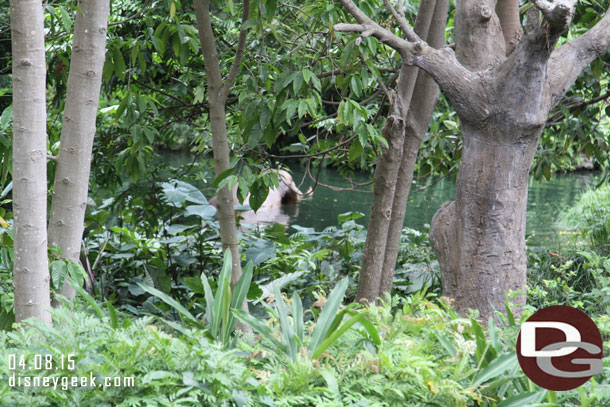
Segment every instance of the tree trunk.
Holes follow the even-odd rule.
[[[363,260],[358,284],[357,299],[375,300],[391,290],[407,201],[413,177],[413,171],[418,150],[427,128],[438,94],[437,86],[426,74],[415,67],[404,65],[401,70],[396,89],[397,97],[397,111],[402,111],[405,123],[401,123],[400,128],[405,129],[402,135],[395,134],[397,130],[395,123],[388,121],[383,133],[388,141],[389,149],[383,152],[377,163],[374,182],[374,196],[369,220]],[[440,46],[444,41],[444,32],[448,7],[447,0],[423,0],[420,5],[415,25],[415,31],[420,37]],[[417,100],[415,104],[411,104],[411,100]]]
[[[210,0],[195,0],[194,4],[200,39],[205,65],[210,103],[210,116],[215,173],[217,177],[230,168],[230,147],[229,149],[225,106],[232,79],[228,77],[224,84],[220,71],[220,63],[210,17]],[[238,281],[241,275],[241,256],[240,256],[233,196],[227,186],[217,192],[218,204],[218,216],[223,250],[230,249],[232,256],[232,271],[231,280],[232,286]],[[240,32],[240,42],[231,72],[241,64],[241,53],[245,44],[245,31],[243,31],[243,40]],[[244,3],[244,22],[249,17],[249,2]]]
[[[235,79],[239,71],[246,43],[248,28],[241,30],[234,60],[224,83],[220,71],[220,62],[215,42],[210,15],[210,0],[194,0],[194,6],[205,67],[208,86],[212,139],[215,173],[217,177],[230,168],[230,152],[226,120],[226,100]],[[235,213],[235,204],[231,190],[226,186],[217,192],[217,207],[221,238],[223,249],[231,251],[232,259],[231,287],[235,286],[242,274],[241,261]],[[243,1],[242,19],[242,25],[248,20],[250,12],[250,2],[247,0]],[[244,332],[251,332],[252,330],[248,325],[238,322],[236,328]],[[247,297],[242,304],[242,310],[248,312]]]
[[[519,0],[498,0],[495,9],[501,25],[505,42],[507,56],[512,52],[518,43],[523,33],[520,20],[519,11]]]
[[[525,227],[529,167],[535,153],[541,129],[530,135],[526,129],[511,128],[493,133],[490,129],[482,130],[462,120],[463,144],[462,159],[456,186],[456,201],[442,206],[432,220],[430,239],[441,266],[443,294],[455,299],[454,307],[463,315],[469,308],[478,309],[484,318],[493,315],[493,307],[501,311],[504,306],[504,294],[512,290],[525,293],[526,275]],[[521,295],[516,302],[525,304],[525,296]]]
[[[359,24],[336,24],[335,30],[374,36],[397,51],[405,62],[425,70],[438,84],[453,106],[461,121],[463,141],[461,168],[458,174],[456,201],[444,205],[433,218],[430,239],[439,260],[445,294],[456,299],[454,306],[462,313],[469,308],[478,308],[483,319],[493,315],[493,307],[501,309],[506,291],[519,290],[525,294],[526,280],[525,243],[524,238],[528,172],[549,111],[559,101],[581,72],[610,46],[610,11],[589,31],[556,49],[556,44],[571,22],[574,11],[573,1],[561,0],[551,2],[536,0],[528,12],[523,36],[507,59],[504,35],[492,0],[466,0],[457,2],[455,20],[456,51],[446,48],[439,50],[433,48],[412,33],[405,18],[394,11],[393,15],[399,21],[406,40],[375,23],[350,0],[339,0]],[[524,304],[525,298],[523,294],[518,298],[518,304]]]
[[[78,7],[83,12],[77,12],[75,21],[73,42],[59,152],[57,162],[50,219],[48,231],[49,246],[59,246],[62,257],[74,261],[79,261],[88,191],[92,149],[96,128],[96,121],[104,61],[109,4],[109,0],[79,0]],[[69,298],[74,298],[75,290],[67,283],[62,287],[61,294]]]
[[[433,79],[423,71],[418,69],[417,81],[413,93],[412,100],[417,102],[411,104],[407,116],[406,131],[403,148],[402,160],[398,176],[392,211],[392,216],[389,226],[386,244],[384,261],[380,287],[380,296],[391,292],[396,263],[400,246],[400,241],[409,194],[413,179],[413,173],[419,148],[425,137],[431,117],[438,100],[439,90]],[[429,22],[429,26],[425,39],[430,46],[437,48],[442,47],[445,41],[445,30],[449,5],[448,0],[436,0],[433,9],[432,18]],[[414,27],[417,31],[417,19]],[[419,9],[425,4],[423,0]]]
[[[374,195],[367,232],[362,266],[360,272],[356,300],[376,301],[380,294],[379,290],[381,282],[382,269],[385,250],[385,244],[392,213],[392,207],[395,189],[402,156],[402,148],[405,132],[405,113],[407,107],[395,91],[389,89],[388,94],[390,101],[390,111],[386,119],[382,133],[388,144],[388,148],[383,152],[377,163],[374,179]]]
[[[47,323],[51,323],[49,279],[46,226],[47,205],[46,156],[46,77],[43,8],[42,2],[37,0],[12,0],[11,5],[11,34],[13,63],[13,192],[14,232],[14,296],[16,322],[32,317],[38,318]]]

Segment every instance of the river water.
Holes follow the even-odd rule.
[[[526,233],[528,234],[529,244],[550,247],[556,246],[560,241],[560,231],[557,222],[558,214],[573,205],[578,196],[596,179],[596,174],[591,172],[574,172],[565,174],[554,174],[551,180],[536,181],[531,177],[528,192],[527,219]],[[350,211],[363,212],[367,216],[357,221],[366,225],[372,202],[372,193],[346,191],[335,191],[318,185],[312,199],[300,201],[297,215],[292,217],[291,223],[318,229],[337,224],[337,215]],[[449,177],[437,179],[433,178],[412,185],[406,212],[404,226],[421,231],[426,230],[434,214],[442,204],[455,198],[455,186],[453,180]],[[337,172],[331,169],[322,169],[318,178],[319,183],[341,187],[351,187],[350,183],[345,181]],[[298,186],[305,171],[296,166],[293,170],[293,176]],[[369,178],[365,176],[357,176],[352,179],[356,183],[365,183]],[[314,182],[307,178],[302,187],[303,191]]]
[[[557,224],[558,214],[573,205],[580,194],[586,190],[589,185],[594,184],[598,174],[593,172],[584,171],[564,174],[554,174],[551,180],[536,181],[530,177],[527,211],[527,232],[529,245],[555,247],[560,243],[561,230]],[[297,207],[284,207],[282,219],[289,219],[289,224],[321,230],[329,226],[336,226],[338,215],[348,212],[362,212],[365,216],[357,221],[363,225],[367,224],[373,196],[371,192],[361,192],[345,190],[338,191],[319,185],[323,184],[341,188],[351,188],[352,184],[341,177],[337,171],[328,168],[312,169],[313,176],[319,180],[312,197],[302,200]],[[404,225],[415,230],[425,231],[437,209],[444,203],[455,198],[455,184],[449,176],[445,178],[430,178],[413,184],[409,198]],[[314,185],[314,181],[305,174],[305,167],[291,166],[291,170],[295,182],[303,192],[309,187]],[[163,156],[176,164],[184,164],[190,162],[192,158],[185,154],[167,153]],[[350,180],[356,184],[363,184],[370,180],[367,174],[355,174]],[[209,199],[213,193],[211,186],[211,180],[201,189]],[[360,188],[370,191],[370,186]],[[211,169],[207,173],[213,178]]]

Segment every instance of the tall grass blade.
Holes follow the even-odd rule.
[[[349,279],[346,277],[337,284],[330,294],[317,322],[309,344],[310,349],[317,349],[325,338],[341,304],[348,286]]]

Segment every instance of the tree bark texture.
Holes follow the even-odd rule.
[[[406,119],[405,136],[403,146],[403,153],[395,191],[391,219],[388,232],[380,288],[380,296],[391,292],[396,263],[400,246],[400,241],[408,199],[413,179],[413,173],[419,149],[425,137],[433,112],[438,100],[439,90],[435,82],[427,73],[418,69],[417,78],[412,98],[415,103],[411,103]],[[431,47],[438,48],[443,47],[445,40],[445,30],[449,5],[448,0],[436,0],[432,10],[432,16],[425,38],[420,35]],[[414,27],[417,33],[417,19]],[[424,1],[420,5],[420,12]]]
[[[43,8],[42,2],[38,0],[11,0],[11,35],[13,59],[13,199],[14,225],[14,301],[16,322],[32,317],[50,323],[50,298],[46,222],[47,208],[46,155],[46,77]]]
[[[363,260],[358,284],[357,299],[375,300],[387,292],[391,292],[395,265],[397,257],[407,201],[413,177],[413,171],[418,150],[428,125],[438,94],[437,86],[427,75],[416,67],[404,65],[401,70],[399,80],[396,87],[396,101],[399,105],[398,110],[403,112],[404,123],[400,127],[404,131],[402,135],[392,135],[398,130],[393,123],[386,122],[389,128],[384,128],[384,136],[390,136],[394,142],[390,143],[388,138],[389,149],[384,151],[378,161],[375,174],[373,205],[371,209]],[[448,4],[447,0],[423,0],[420,5],[415,25],[415,34],[438,47],[443,44]]]
[[[220,71],[220,62],[215,43],[210,14],[210,0],[194,0],[195,11],[206,72],[210,105],[210,116],[215,174],[218,176],[230,168],[230,151],[226,120],[226,101],[229,89],[241,63],[241,57],[245,43],[246,31],[240,32],[240,42],[234,62],[228,77],[224,83]],[[221,234],[221,239],[224,250],[229,249],[232,255],[232,269],[231,282],[233,286],[241,277],[241,259],[240,255],[233,196],[227,186],[217,192],[218,204],[218,216]],[[246,21],[249,14],[249,2],[244,2],[244,14]]]
[[[377,162],[374,179],[373,203],[371,208],[363,259],[356,296],[357,300],[375,301],[380,295],[379,290],[381,281],[382,269],[385,252],[385,246],[389,225],[392,215],[392,208],[395,189],[403,151],[403,143],[405,132],[405,115],[407,107],[394,90],[389,90],[390,110],[385,122],[382,133],[388,145]]]
[[[485,80],[485,90],[479,95],[482,102],[479,110],[485,114],[484,120],[474,120],[472,115],[460,114],[463,142],[462,158],[456,186],[456,200],[441,207],[432,220],[430,239],[439,260],[442,275],[443,293],[455,299],[454,307],[463,314],[470,308],[477,309],[485,319],[504,306],[504,295],[510,291],[521,292],[516,300],[517,304],[525,305],[527,259],[525,237],[527,194],[529,170],[548,114],[558,99],[551,96],[558,90],[549,89],[549,60],[559,35],[569,20],[557,25],[547,19],[546,24],[538,25],[538,11],[530,12],[530,27],[508,59],[497,65]]]
[[[442,206],[432,221],[430,239],[439,260],[445,295],[455,298],[455,308],[463,314],[469,308],[477,308],[484,319],[493,314],[493,308],[502,309],[506,292],[512,290],[526,292],[525,217],[529,169],[549,112],[559,101],[581,72],[610,46],[610,16],[609,12],[589,31],[556,49],[558,39],[571,23],[575,2],[571,0],[535,0],[526,17],[524,35],[507,58],[505,37],[492,0],[463,0],[457,3],[455,19],[456,51],[446,48],[438,50],[408,33],[406,20],[400,24],[408,39],[403,39],[372,21],[350,0],[339,0],[359,24],[336,24],[335,30],[371,35],[397,50],[405,63],[414,65],[426,71],[439,85],[460,118],[463,141],[462,161],[458,175],[456,201]],[[526,296],[520,295],[518,302],[523,305]]]
[[[109,0],[78,0],[78,7],[83,12],[77,12],[75,21],[73,42],[59,150],[53,192],[50,220],[48,230],[49,246],[59,246],[63,258],[78,262],[84,226],[84,220],[87,201],[92,150],[96,129],[96,119],[99,101],[103,67],[105,58],[105,49],[109,7]],[[74,298],[75,290],[67,283],[62,287],[61,294],[69,298]]]
[[[506,53],[507,55],[511,53],[518,43],[523,33],[520,20],[519,11],[519,0],[498,0],[495,9],[499,19],[505,41]]]

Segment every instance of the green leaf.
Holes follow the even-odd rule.
[[[298,341],[300,346],[303,344],[304,333],[304,329],[303,310],[302,302],[298,293],[294,293],[291,300],[292,304],[292,314],[294,325],[295,336]]]
[[[66,279],[67,283],[71,285],[75,290],[86,302],[90,304],[99,317],[103,319],[105,315],[102,309],[92,297],[83,289],[81,285],[79,285],[74,281],[70,279]]]
[[[105,302],[109,314],[110,320],[110,325],[112,329],[117,329],[118,327],[118,316],[116,310],[109,300]]]
[[[302,87],[304,79],[302,73],[298,73],[300,74],[296,75],[292,83],[293,85],[293,89],[294,95],[297,95],[300,91]]]
[[[267,0],[265,4],[265,16],[267,20],[267,21],[271,21],[275,16],[277,7],[277,0]]]
[[[232,255],[230,249],[227,249],[224,254],[223,265],[218,280],[218,286],[214,300],[213,311],[214,318],[213,319],[213,324],[211,328],[212,335],[216,337],[219,335],[222,321],[222,316],[229,312],[230,303],[230,299],[228,300],[224,298],[227,292],[225,287],[230,287],[230,282],[232,266]],[[227,309],[222,309],[224,305]]]
[[[231,15],[235,15],[235,10],[234,5],[232,0],[226,0],[226,2],[229,8]]]
[[[201,275],[201,280],[204,290],[205,294],[206,308],[206,319],[208,326],[209,330],[214,324],[214,313],[213,315],[214,298],[209,284],[207,278],[203,272]]]
[[[89,277],[87,273],[81,265],[77,262],[68,259],[67,264],[67,275],[73,280],[81,287],[85,284],[85,282],[89,283]]]
[[[325,338],[341,304],[349,283],[349,279],[346,277],[337,284],[330,294],[317,322],[309,344],[310,349],[317,349]]]
[[[137,283],[143,290],[154,296],[158,298],[176,310],[180,314],[199,328],[203,328],[201,324],[190,312],[179,303],[175,300],[165,293],[155,288],[142,283]]]
[[[119,106],[115,112],[115,119],[119,119],[122,115],[126,108],[130,98],[128,97],[127,97],[123,99],[119,105]]]
[[[205,293],[201,279],[196,277],[184,277],[183,282],[191,291],[197,294],[203,294]]]
[[[52,285],[55,290],[60,290],[63,285],[68,271],[66,262],[63,260],[54,260],[50,265],[50,273]]]
[[[356,220],[364,217],[365,216],[363,213],[359,212],[348,212],[338,215],[337,219],[339,224],[343,224],[345,222],[352,220]]]
[[[273,241],[262,239],[257,239],[250,245],[248,247],[245,253],[247,260],[253,262],[254,265],[258,265],[276,256],[276,247]]]
[[[356,76],[352,76],[351,81],[351,87],[356,97],[360,98],[361,94],[361,85],[359,80]]]
[[[294,339],[295,333],[293,328],[289,320],[288,315],[287,308],[280,291],[279,287],[275,285],[274,290],[276,307],[283,341],[286,345],[288,355],[293,362],[297,360],[296,359],[298,349]]]
[[[249,204],[252,209],[256,211],[262,206],[267,197],[269,192],[269,188],[263,183],[265,182],[258,179],[252,186],[250,191]]]
[[[72,25],[73,22],[71,17],[67,10],[62,6],[58,6],[57,9],[59,10],[60,16],[61,21],[64,28],[68,33],[71,31]]]
[[[233,296],[231,306],[231,308],[240,309],[247,296],[251,284],[253,273],[253,263],[249,261],[243,270],[240,278],[234,288]],[[229,319],[228,328],[229,331],[232,332],[235,326],[236,322],[235,318],[233,314],[231,314]]]
[[[230,317],[232,316],[231,312],[232,292],[231,294],[230,280],[228,284],[223,285],[221,295],[221,327],[220,332],[221,336],[220,339],[222,344],[227,344],[230,337],[229,322]]]
[[[516,325],[515,321],[514,316],[511,310],[508,296],[505,296],[505,307],[509,326],[514,326]]]
[[[217,210],[213,205],[190,205],[185,208],[184,216],[189,216],[194,215],[206,220],[210,220],[214,219],[214,215],[216,214]]]
[[[357,139],[352,143],[351,143],[348,154],[348,158],[350,162],[354,162],[358,157],[360,157],[363,151],[363,148],[358,139]]]
[[[547,390],[541,390],[534,392],[528,392],[516,395],[508,398],[504,400],[497,404],[498,407],[522,407],[526,406],[531,403],[536,403],[542,401],[546,395]]]
[[[117,76],[118,77],[123,79],[125,77],[126,65],[121,51],[119,47],[115,47],[114,46],[112,56],[113,54],[113,61],[114,71]]]
[[[301,118],[307,113],[308,107],[307,101],[303,99],[300,99],[298,103],[298,115],[299,119]]]
[[[517,357],[515,351],[510,353],[504,354],[495,359],[491,362],[483,369],[479,371],[474,379],[473,378],[472,386],[478,386],[487,381],[497,377],[504,373],[507,370],[515,366],[518,362]]]
[[[487,345],[487,340],[484,333],[482,326],[473,318],[471,318],[471,324],[475,335],[476,349],[475,355],[477,362],[482,363],[482,359],[486,351]]]
[[[441,344],[449,354],[452,358],[456,356],[458,352],[456,346],[448,339],[447,339],[445,335],[440,332],[435,332],[435,335],[438,339]]]
[[[344,323],[330,335],[317,347],[311,347],[314,351],[312,355],[312,359],[316,359],[331,345],[342,335],[348,330],[357,322],[362,322],[366,317],[364,313],[359,313],[358,315],[354,316],[348,320]]]
[[[242,310],[234,309],[232,311],[238,320],[254,329],[257,332],[262,335],[272,343],[275,348],[282,351],[286,352],[286,347],[283,343],[276,339],[273,335],[273,331],[262,322],[255,317]]]
[[[495,349],[500,350],[502,349],[502,345],[499,336],[497,327],[494,319],[492,315],[489,318],[488,325],[488,329],[490,340]]]

